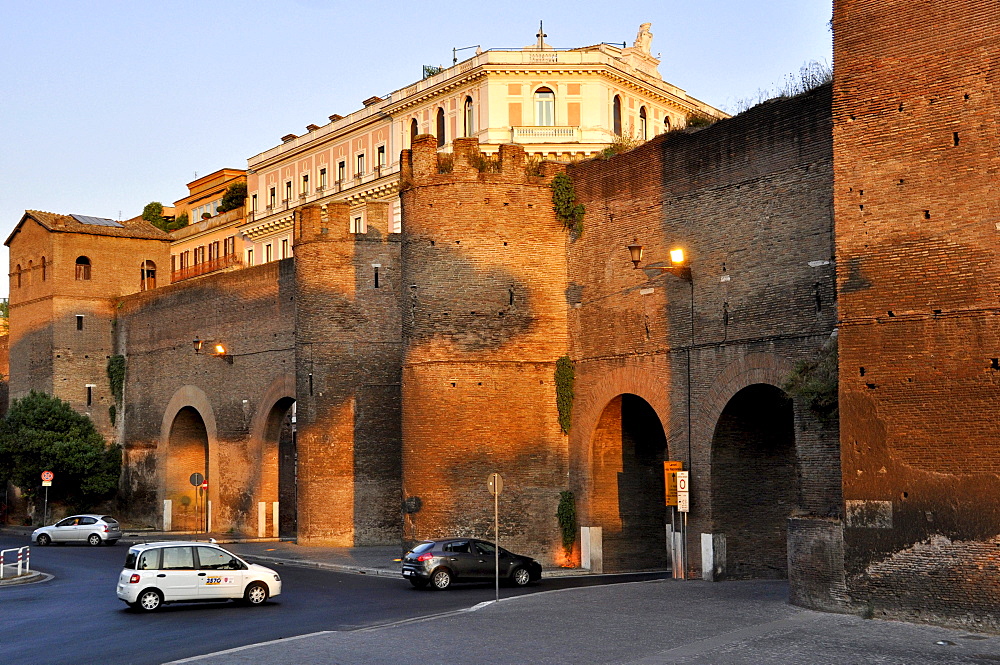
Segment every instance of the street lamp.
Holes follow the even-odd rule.
[[[687,282],[690,289],[690,309],[689,313],[690,335],[690,344],[685,348],[686,366],[686,400],[687,404],[686,413],[687,425],[688,471],[691,472],[692,462],[691,373],[691,350],[695,343],[694,326],[694,289],[692,271],[686,260],[685,251],[680,248],[674,248],[669,251],[671,266],[646,266],[642,270],[659,270],[662,274],[668,272]],[[638,269],[643,257],[643,247],[635,238],[632,243],[627,246],[634,269]],[[684,579],[687,579],[687,515],[685,511],[683,523],[683,569]]]
[[[196,337],[192,342],[193,349],[196,354],[200,354],[206,343],[210,344],[210,354],[221,359],[230,364],[233,364],[233,358],[228,354],[228,350],[222,343],[215,340],[203,340]]]

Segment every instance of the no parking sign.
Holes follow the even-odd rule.
[[[42,472],[41,476],[42,482],[42,487],[47,487],[51,486],[54,478],[53,472],[47,470]]]
[[[679,512],[689,512],[689,472],[685,471],[676,471],[677,485],[677,504]]]

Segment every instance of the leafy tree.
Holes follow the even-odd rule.
[[[66,402],[46,394],[33,391],[25,397],[14,400],[6,416],[0,423],[0,477],[6,477],[29,497],[33,496],[40,484],[40,474],[45,470],[54,471],[55,480],[49,494],[50,501],[64,501],[77,510],[83,510],[113,495],[117,490],[121,467],[121,449],[117,446],[108,447],[88,416],[77,413]]]
[[[247,186],[245,182],[235,182],[230,184],[223,196],[218,211],[220,213],[226,212],[243,206],[247,195]]]
[[[153,225],[162,230],[166,230],[166,226],[168,222],[163,216],[163,206],[160,202],[154,201],[147,204],[143,209],[141,217]]]
[[[167,223],[165,228],[162,230],[171,231],[186,227],[189,223],[189,215],[185,212],[177,216],[174,221]]]
[[[789,395],[805,404],[823,425],[830,426],[839,422],[839,411],[838,390],[839,386],[837,337],[833,337],[813,356],[797,363],[782,387]]]

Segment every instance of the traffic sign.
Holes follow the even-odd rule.
[[[55,478],[53,472],[47,470],[42,472],[41,477],[42,481],[51,481]]]
[[[503,480],[499,473],[491,473],[488,478],[488,486],[489,490],[492,495],[499,495],[503,489]]]
[[[205,479],[201,473],[196,472],[191,474],[189,481],[191,485],[197,487],[201,485]]]
[[[677,471],[676,476],[677,502],[679,512],[689,513],[689,472],[685,471]]]
[[[665,501],[666,506],[677,506],[677,491],[676,472],[683,470],[683,462],[679,461],[664,461]]]

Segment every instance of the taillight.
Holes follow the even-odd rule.
[[[428,553],[424,553],[424,554],[419,555],[416,560],[419,562],[424,562],[434,558],[432,554]]]
[[[132,574],[129,579],[129,583],[138,583],[140,580],[140,575],[138,574]]]
[[[106,524],[104,527],[104,531],[106,534],[109,530],[109,528]]]

